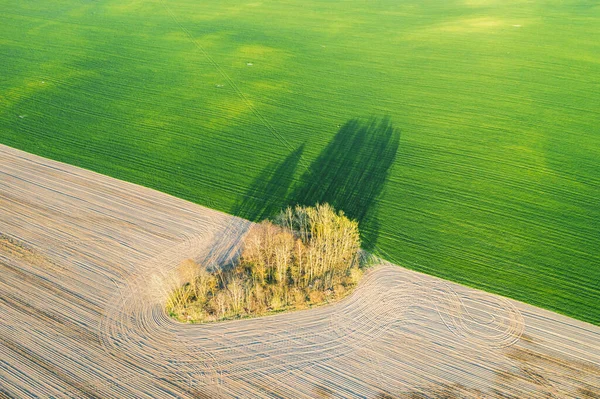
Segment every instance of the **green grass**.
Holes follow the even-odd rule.
[[[600,324],[600,7],[595,0],[567,1],[431,0],[329,1],[297,0],[252,2],[179,0],[57,1],[31,2],[0,0],[0,143],[161,190],[206,206],[249,216],[239,204],[248,192],[259,202],[284,203],[286,189],[303,176],[345,123],[354,118],[386,117],[402,131],[398,151],[383,190],[375,202],[374,217],[362,227],[366,238],[377,236],[376,251],[395,263]],[[293,174],[281,174],[280,189],[257,195],[257,180],[304,144],[301,160]]]

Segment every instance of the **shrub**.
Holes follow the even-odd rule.
[[[317,205],[313,207],[298,206],[284,210],[272,221],[265,221],[252,227],[244,239],[243,249],[238,263],[223,270],[212,272],[190,260],[185,261],[178,270],[179,279],[185,282],[176,287],[167,299],[167,311],[182,321],[202,322],[264,314],[285,309],[299,309],[307,306],[307,300],[312,306],[343,297],[359,280],[361,275],[359,253],[360,245],[358,223],[347,218],[342,212],[337,213],[329,204]]]

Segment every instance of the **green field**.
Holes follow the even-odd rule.
[[[258,2],[178,0],[52,0],[31,2],[0,0],[0,143],[150,187],[217,209],[257,219],[288,203],[327,199],[360,220],[366,245],[395,263],[600,324],[600,7],[597,1],[404,0],[348,1],[283,0]]]

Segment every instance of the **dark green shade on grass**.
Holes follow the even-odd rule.
[[[194,0],[24,1],[0,0],[0,143],[154,188],[204,205],[257,220],[292,202],[329,201],[360,221],[366,244],[392,262],[600,324],[600,6],[597,1],[397,0],[365,1],[198,1]]]

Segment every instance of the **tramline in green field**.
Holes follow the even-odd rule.
[[[0,0],[0,143],[154,188],[204,205],[257,220],[292,202],[328,201],[360,220],[366,246],[394,263],[508,296],[600,325],[600,58],[600,7],[593,1],[502,2],[487,0],[341,2],[327,1],[200,2],[189,0],[159,1],[50,1],[31,3]]]

